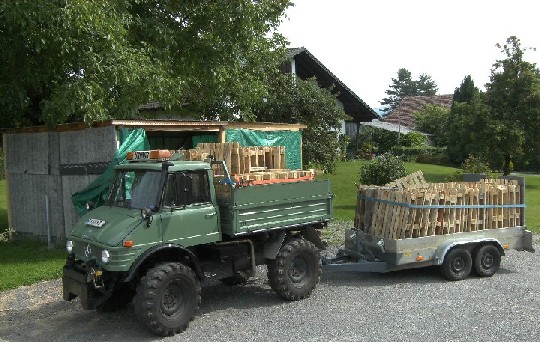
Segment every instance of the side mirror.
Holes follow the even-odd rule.
[[[94,209],[95,208],[95,204],[91,201],[90,201],[86,203],[86,209],[89,211]]]
[[[151,224],[153,220],[153,215],[155,210],[155,206],[154,208],[146,207],[148,208],[141,209],[141,217],[142,219],[147,221],[147,226],[148,228]]]

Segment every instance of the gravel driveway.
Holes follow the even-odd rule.
[[[464,281],[450,282],[442,279],[437,268],[418,269],[385,274],[345,273],[323,274],[319,285],[310,298],[297,302],[285,302],[275,295],[267,283],[264,267],[260,267],[258,276],[245,286],[225,286],[213,281],[203,286],[203,301],[200,312],[184,333],[163,339],[167,341],[429,341],[493,341],[500,340],[523,341],[540,341],[540,253],[509,251],[503,259],[500,271],[492,278],[472,277]],[[54,280],[0,293],[0,341],[139,341],[160,340],[136,324],[134,313],[129,308],[110,314],[82,310],[78,301],[64,302],[61,297],[61,280]],[[535,249],[540,252],[540,238],[535,236]]]

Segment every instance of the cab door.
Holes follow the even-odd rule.
[[[186,171],[170,173],[167,178],[160,217],[160,226],[162,234],[162,241],[165,243],[173,243],[187,247],[200,244],[204,244],[214,242],[221,240],[221,235],[219,227],[218,212],[211,201],[209,177],[206,170],[197,170],[195,171]]]

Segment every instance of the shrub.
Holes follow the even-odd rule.
[[[472,155],[468,155],[470,156],[464,161],[459,170],[455,171],[449,178],[448,176],[448,181],[462,181],[464,173],[481,174],[485,174],[487,178],[491,178],[493,172],[489,166],[489,164],[480,158]]]
[[[384,185],[398,178],[405,176],[406,174],[404,163],[402,159],[390,153],[385,153],[364,164],[360,168],[360,181],[362,184],[373,185]]]
[[[397,146],[392,149],[392,151],[395,155],[400,156],[403,160],[413,162],[429,164],[443,165],[448,164],[448,159],[446,155],[446,149],[441,147],[437,147],[429,146],[423,145],[425,146],[413,146],[409,147],[401,146]]]

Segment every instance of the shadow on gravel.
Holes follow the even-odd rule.
[[[428,267],[397,271],[385,273],[366,273],[346,272],[324,273],[320,281],[330,286],[356,286],[371,287],[390,286],[397,283],[404,284],[433,284],[450,282],[442,276],[438,266],[430,266]],[[517,272],[501,267],[497,273],[502,275],[512,274]],[[465,281],[475,279],[483,279],[477,275],[472,270],[471,273]]]

